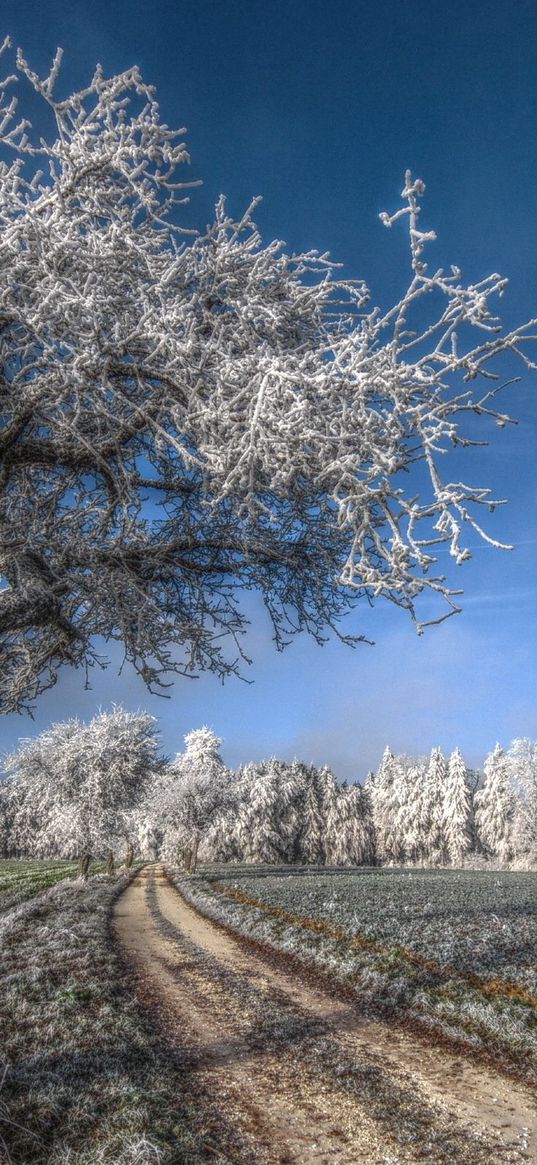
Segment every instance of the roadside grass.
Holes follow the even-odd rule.
[[[537,949],[537,878],[535,874],[441,871],[273,869],[210,867],[193,876],[170,869],[170,875],[186,898],[205,914],[248,937],[285,952],[338,978],[374,1013],[411,1021],[458,1044],[493,1057],[500,1066],[513,1066],[529,1081],[537,1083],[537,994],[535,990]]]
[[[115,952],[109,919],[114,901],[129,881],[129,875],[118,874],[111,878],[99,875],[84,881],[63,881],[0,916],[0,1159],[15,1165],[195,1165],[209,1161],[223,1164],[230,1161],[214,1142],[214,1120],[199,1095],[191,1095],[188,1058],[166,1047],[134,996],[132,980]]]

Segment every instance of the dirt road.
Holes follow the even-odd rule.
[[[212,1096],[215,1114],[237,1130],[237,1143],[225,1159],[236,1165],[252,1161],[259,1165],[493,1165],[537,1164],[537,1107],[535,1097],[521,1086],[389,1026],[367,1020],[355,1007],[300,979],[295,971],[275,966],[197,914],[170,883],[161,867],[144,867],[117,902],[114,921],[116,935],[144,997],[150,1000],[165,1038],[184,1052],[201,1093]]]

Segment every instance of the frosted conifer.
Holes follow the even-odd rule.
[[[426,860],[433,865],[442,865],[447,859],[447,848],[444,815],[444,801],[447,778],[447,764],[442,751],[438,748],[433,748],[430,757],[424,781],[422,819],[424,836]]]
[[[483,786],[475,796],[476,816],[476,824],[479,840],[485,852],[503,864],[507,863],[513,856],[513,829],[515,805],[513,791],[511,785],[511,777],[509,760],[501,746],[497,744],[494,750],[487,758],[485,765],[485,781]]]
[[[334,775],[328,766],[323,766],[317,773],[317,784],[320,812],[323,822],[323,863],[329,865],[333,864],[339,846],[338,831],[339,826],[338,801],[340,793],[336,779]]]
[[[405,776],[406,800],[400,809],[401,824],[400,828],[404,833],[404,846],[406,860],[411,863],[418,863],[423,861],[426,850],[426,838],[422,832],[425,767],[416,761],[410,761]]]
[[[248,801],[243,803],[239,820],[237,824],[237,833],[244,861],[255,863],[276,863],[282,861],[282,841],[279,818],[280,790],[280,774],[276,758],[272,758],[260,766],[247,766],[246,772],[251,779]]]
[[[467,771],[460,749],[455,749],[449,759],[448,772],[445,786],[443,807],[444,835],[448,858],[451,864],[460,866],[472,848],[474,836],[472,799],[467,777]]]
[[[327,829],[331,838],[330,864],[347,866],[367,864],[371,861],[371,839],[370,824],[361,789],[356,784],[347,789],[340,789],[327,824]]]
[[[279,813],[283,860],[288,863],[296,863],[303,860],[302,849],[302,844],[307,776],[307,771],[304,765],[295,760],[291,765],[281,763],[280,770],[280,803],[281,807]]]
[[[392,852],[390,839],[392,831],[392,824],[391,815],[395,800],[394,785],[396,778],[396,760],[390,748],[386,747],[379,768],[371,785],[371,791],[374,823],[377,846],[377,856],[381,862],[388,862],[392,860]]]
[[[532,864],[537,863],[537,742],[528,739],[517,738],[512,742],[508,754],[512,787],[515,798],[515,802],[512,841],[517,857],[523,857]]]
[[[325,821],[321,802],[316,770],[312,765],[305,770],[305,787],[303,805],[303,820],[300,841],[300,849],[301,859],[305,864],[322,865],[324,856],[324,843]]]

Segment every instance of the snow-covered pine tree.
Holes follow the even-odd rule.
[[[376,855],[380,862],[389,862],[391,858],[390,840],[391,828],[390,816],[395,802],[394,793],[394,785],[396,773],[396,762],[393,752],[388,746],[384,751],[380,765],[370,786],[370,795],[372,795],[373,815],[376,843]]]
[[[440,748],[436,747],[432,749],[425,777],[423,793],[422,822],[424,836],[426,863],[433,865],[443,865],[447,860],[447,845],[444,827],[444,814],[443,810],[447,775],[447,762]]]
[[[523,858],[531,865],[537,864],[537,742],[526,738],[517,738],[512,743],[508,752],[512,786],[515,798],[514,816],[512,838],[515,856]]]
[[[363,859],[363,863],[369,865],[375,865],[377,860],[376,851],[376,838],[373,819],[372,806],[369,783],[366,783],[362,786],[355,786],[360,788],[360,811],[361,815],[364,841]]]
[[[404,783],[406,798],[401,802],[399,812],[400,819],[399,830],[403,837],[405,861],[414,864],[422,862],[424,857],[425,845],[422,829],[422,815],[425,774],[426,770],[424,765],[418,761],[409,759],[405,771]]]
[[[367,773],[362,790],[362,795],[364,811],[364,817],[367,822],[368,835],[370,839],[370,860],[371,864],[375,864],[379,861],[378,852],[378,845],[374,815],[374,791],[375,775],[372,770]]]
[[[327,823],[327,831],[331,839],[330,865],[356,866],[370,863],[372,858],[372,838],[365,798],[359,785],[354,784],[348,788],[340,788],[331,809]]]
[[[300,852],[300,860],[305,864],[322,865],[324,858],[324,840],[325,824],[319,786],[318,773],[314,766],[304,766],[304,782],[305,786],[302,810],[303,814],[302,825],[299,842]]]
[[[225,799],[213,815],[202,837],[199,850],[199,857],[201,861],[222,863],[231,862],[240,862],[243,857],[238,843],[236,826],[239,803],[237,799],[237,787],[234,779],[234,774],[230,774]]]
[[[420,865],[428,865],[430,860],[429,847],[432,811],[430,790],[427,779],[429,764],[429,758],[423,762],[419,770],[421,778],[418,782],[416,788],[418,799],[414,821],[415,835],[417,846],[418,860]]]
[[[394,776],[391,788],[390,797],[386,805],[386,812],[388,825],[384,842],[385,852],[389,856],[388,860],[393,864],[402,864],[409,859],[409,835],[412,818],[412,809],[411,802],[414,792],[412,781],[413,769],[413,761],[405,755],[397,755],[394,760]]]
[[[338,802],[340,791],[335,777],[329,766],[322,766],[317,772],[316,780],[319,800],[319,809],[323,825],[323,837],[322,841],[323,857],[323,864],[332,866],[339,849],[338,831],[339,827]]]
[[[513,830],[514,825],[515,801],[511,783],[510,761],[499,743],[485,761],[485,780],[483,786],[475,795],[475,811],[478,839],[485,853],[502,864],[509,862],[514,855]]]
[[[449,760],[447,778],[445,783],[443,809],[444,836],[448,859],[452,865],[460,866],[472,849],[474,840],[474,829],[472,797],[467,777],[467,772],[463,757],[458,747],[452,753]]]
[[[366,780],[364,788],[372,814],[376,859],[383,864],[398,864],[405,860],[407,843],[408,760],[405,756],[395,755],[387,746],[376,774],[370,774]]]
[[[279,826],[283,859],[286,863],[295,864],[302,861],[302,841],[304,825],[304,816],[307,776],[306,766],[295,759],[291,764],[281,763],[280,768],[280,795]]]
[[[280,817],[281,801],[281,782],[280,763],[274,757],[264,763],[244,767],[243,780],[248,786],[249,796],[247,800],[243,799],[237,824],[237,835],[243,861],[256,864],[277,863],[284,860],[285,843],[282,838]]]

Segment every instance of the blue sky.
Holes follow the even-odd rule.
[[[381,0],[374,6],[362,0],[229,0],[225,5],[209,0],[82,2],[3,0],[1,34],[8,33],[38,69],[45,71],[57,45],[64,46],[64,86],[82,85],[98,60],[109,73],[136,63],[157,88],[166,121],[187,126],[192,176],[204,179],[187,213],[189,223],[204,226],[221,191],[238,214],[257,193],[265,198],[256,216],[265,236],[284,238],[291,249],[319,248],[345,263],[346,274],[366,279],[376,300],[386,305],[406,284],[405,232],[384,230],[377,213],[395,209],[407,166],[427,182],[423,223],[436,229],[439,241],[428,252],[431,265],[458,263],[468,281],[498,270],[511,280],[500,309],[508,326],[537,314],[537,9],[531,1],[480,3]],[[273,649],[266,619],[251,599],[252,631],[248,648],[255,660],[246,685],[232,679],[223,687],[214,677],[177,681],[170,701],[148,696],[138,679],[125,671],[118,679],[118,660],[84,692],[82,675],[70,672],[39,703],[34,721],[7,716],[0,725],[0,747],[7,748],[55,720],[77,714],[86,719],[115,700],[131,708],[148,707],[161,718],[164,749],[175,752],[185,732],[206,721],[225,738],[224,756],[230,764],[272,753],[332,764],[339,777],[355,778],[376,764],[385,742],[402,751],[423,752],[439,742],[446,750],[460,744],[470,763],[478,764],[494,742],[537,733],[537,527],[536,408],[537,376],[520,369],[524,380],[504,398],[519,421],[517,428],[487,430],[491,445],[468,456],[464,474],[478,484],[488,484],[511,503],[489,518],[489,532],[517,545],[511,554],[477,546],[472,561],[451,577],[464,588],[464,614],[418,639],[401,612],[381,606],[355,614],[352,628],[377,642],[351,651],[334,642],[321,649],[303,638],[279,656]]]

